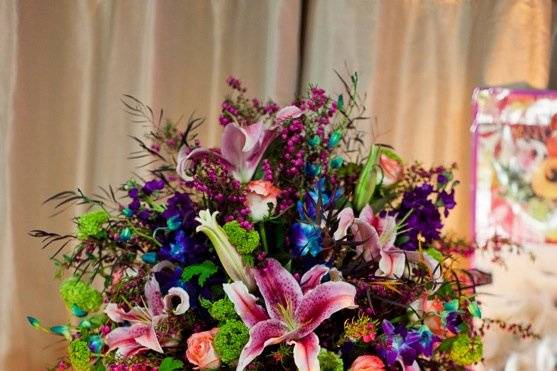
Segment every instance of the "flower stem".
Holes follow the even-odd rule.
[[[264,224],[262,221],[260,224],[259,222],[259,231],[263,246],[265,252],[268,253],[268,246]]]

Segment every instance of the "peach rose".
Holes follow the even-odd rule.
[[[270,182],[261,180],[256,180],[248,183],[246,196],[251,218],[255,221],[260,221],[269,215],[269,205],[270,203],[273,209],[277,203],[277,198],[281,191]]]
[[[383,362],[379,357],[370,355],[364,355],[356,358],[353,363],[349,371],[385,371],[385,366]]]
[[[195,369],[212,369],[220,367],[220,361],[213,347],[213,339],[218,330],[216,327],[211,330],[192,334],[187,341],[186,357],[189,362],[196,366]]]

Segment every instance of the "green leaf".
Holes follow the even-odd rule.
[[[426,253],[438,262],[444,261],[443,260],[444,258],[441,252],[440,252],[436,249],[432,247],[431,247],[426,250]]]
[[[198,285],[203,286],[208,278],[216,273],[218,270],[217,266],[211,261],[205,261],[199,264],[191,265],[185,268],[181,276],[182,280],[186,282],[191,280],[194,276],[198,276]]]
[[[442,341],[438,348],[437,347],[436,352],[441,353],[446,352],[451,348],[453,343],[458,339],[458,336],[453,336],[455,337],[447,338]]]
[[[171,357],[166,357],[168,358],[164,358],[159,368],[159,371],[170,371],[181,370],[185,364],[181,361]]]
[[[468,306],[468,310],[472,316],[477,318],[481,318],[481,311],[477,301],[471,301]]]
[[[343,111],[344,107],[344,99],[342,94],[338,96],[337,105],[338,109],[341,111]]]

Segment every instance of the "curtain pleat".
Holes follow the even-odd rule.
[[[427,164],[459,162],[463,181],[458,198],[461,207],[450,220],[454,230],[468,233],[470,161],[469,104],[473,86],[524,83],[543,88],[557,76],[555,63],[555,11],[550,0],[327,0],[97,1],[60,0],[54,1],[0,0],[0,277],[3,286],[0,292],[0,370],[41,370],[62,353],[63,343],[31,328],[25,321],[25,315],[36,315],[46,326],[68,321],[67,313],[57,295],[57,284],[49,257],[53,250],[40,250],[40,242],[27,236],[29,229],[38,228],[62,232],[72,230],[71,211],[50,219],[51,209],[40,204],[51,194],[78,186],[91,193],[98,186],[119,185],[142,163],[125,159],[136,147],[128,135],[141,136],[146,128],[131,122],[122,108],[122,94],[130,94],[156,109],[164,108],[166,117],[177,119],[192,114],[207,119],[199,137],[205,146],[218,145],[220,128],[217,122],[222,97],[227,93],[225,78],[231,74],[240,77],[248,88],[248,95],[272,98],[285,105],[310,81],[338,93],[342,92],[334,70],[346,75],[357,70],[371,120],[359,128],[370,132],[369,138],[394,145],[406,158],[417,159]]]

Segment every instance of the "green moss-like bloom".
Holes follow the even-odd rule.
[[[81,309],[88,312],[93,312],[98,310],[103,302],[101,293],[88,284],[75,277],[70,277],[62,283],[59,289],[60,294],[64,302],[69,309],[74,304]]]
[[[249,339],[249,332],[247,327],[239,320],[230,320],[219,327],[217,334],[215,336],[213,343],[216,351],[224,363],[230,363],[238,359],[243,348]]]
[[[225,224],[223,228],[230,242],[237,250],[241,254],[248,254],[254,251],[259,245],[260,241],[260,237],[257,231],[254,230],[248,231],[243,228],[238,221],[232,221]]]
[[[91,237],[96,238],[102,238],[106,236],[106,232],[103,228],[104,224],[109,221],[109,215],[106,211],[102,210],[97,210],[86,213],[80,216],[77,221],[77,237],[81,240],[85,240]]]
[[[453,361],[459,365],[464,366],[470,365],[481,361],[483,353],[483,345],[480,337],[471,338],[467,335],[459,335],[457,339],[453,342],[450,353],[450,357]]]
[[[344,365],[343,361],[340,356],[333,352],[327,350],[323,348],[321,348],[318,358],[321,371],[344,371]]]
[[[233,303],[227,298],[224,298],[213,302],[209,310],[209,314],[216,320],[220,322],[225,322],[229,320],[239,319],[235,311]]]
[[[89,371],[91,367],[90,366],[90,359],[91,353],[86,342],[82,340],[75,340],[69,344],[68,348],[68,352],[69,360],[72,366],[75,371]]]

